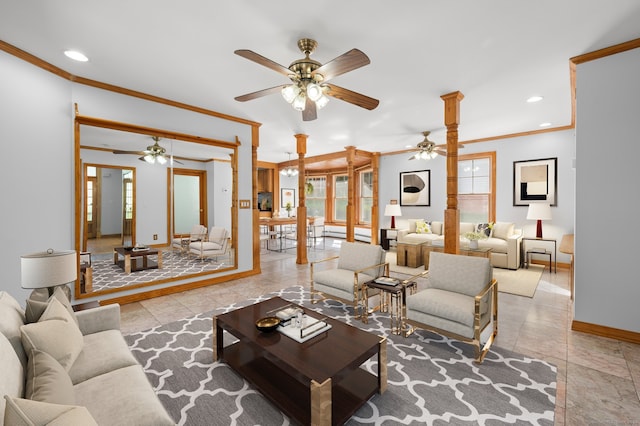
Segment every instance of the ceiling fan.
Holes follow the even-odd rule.
[[[430,131],[425,131],[421,133],[424,135],[424,140],[417,144],[416,150],[419,151],[408,159],[410,160],[417,159],[432,159],[440,155],[446,156],[446,148],[439,147],[438,148],[434,142],[428,139]],[[460,148],[464,148],[464,144],[459,144],[458,147]]]
[[[146,162],[150,164],[155,164],[156,162],[159,164],[165,164],[168,160],[166,153],[166,149],[159,145],[160,137],[155,136],[150,137],[154,140],[154,144],[147,146],[146,150],[142,151],[128,151],[114,150],[113,153],[116,154],[128,154],[143,155],[139,159]],[[184,164],[179,161],[174,159],[173,160],[175,163]]]
[[[244,102],[274,93],[280,92],[286,101],[290,103],[294,109],[302,112],[303,121],[311,121],[317,119],[317,110],[325,106],[329,100],[328,96],[333,97],[369,110],[375,109],[380,104],[378,100],[350,90],[331,84],[327,83],[330,79],[369,64],[370,60],[363,52],[354,48],[324,65],[310,58],[318,44],[315,40],[304,38],[298,41],[298,47],[306,57],[293,61],[288,68],[250,50],[243,49],[233,52],[236,54],[273,70],[289,78],[293,84],[281,85],[236,97],[237,101]]]

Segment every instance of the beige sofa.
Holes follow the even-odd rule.
[[[489,238],[478,240],[479,247],[488,247],[492,249],[490,257],[491,266],[510,269],[518,269],[520,265],[520,248],[522,241],[522,231],[515,228],[515,224],[510,222],[494,222]],[[405,224],[405,228],[399,228],[397,235],[397,242],[418,242],[429,243],[433,245],[442,245],[444,242],[444,223],[440,221],[426,221],[429,225],[429,232],[418,233],[417,222],[422,219],[410,219],[401,221]],[[475,231],[477,224],[465,222],[460,222],[460,242],[461,246],[468,246],[469,240],[463,237],[465,233]]]
[[[0,377],[0,424],[13,425],[51,424],[58,425],[175,425],[158,399],[143,370],[131,353],[120,331],[120,305],[109,305],[83,311],[74,314],[63,292],[56,292],[49,300],[38,303],[27,303],[26,312],[13,297],[2,290],[0,294]]]

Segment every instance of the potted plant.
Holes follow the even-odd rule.
[[[487,238],[486,234],[483,232],[468,232],[464,234],[464,237],[468,239],[469,241],[469,248],[472,249],[477,249],[478,247],[478,240]]]
[[[292,204],[289,202],[287,202],[285,206],[285,210],[286,210],[289,217],[290,217],[291,209],[292,211]]]

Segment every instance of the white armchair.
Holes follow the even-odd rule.
[[[497,282],[492,276],[493,270],[488,259],[477,257],[431,252],[426,288],[415,294],[407,296],[405,320],[408,326],[405,336],[411,334],[415,327],[425,329],[472,344],[475,350],[476,362],[481,363],[497,335],[498,303],[498,293]],[[481,350],[482,332],[492,323],[490,336],[484,336],[486,341]]]
[[[228,232],[225,228],[213,226],[211,229],[207,238],[200,241],[189,243],[189,253],[197,255],[200,259],[204,259],[206,257],[212,257],[216,259],[220,256],[226,256],[228,253]]]
[[[207,229],[204,225],[196,224],[192,228],[190,233],[188,237],[182,237],[182,236],[172,239],[172,248],[179,250],[183,252],[187,251],[190,243],[206,239]]]
[[[342,242],[339,255],[310,263],[310,286],[312,303],[317,303],[316,296],[320,296],[323,299],[334,299],[353,305],[355,316],[367,322],[366,302],[362,292],[364,283],[373,280],[379,276],[389,276],[389,264],[385,262],[386,252],[378,245],[350,242]],[[318,264],[338,259],[337,268],[315,271]],[[368,297],[378,294],[378,290],[369,289]]]

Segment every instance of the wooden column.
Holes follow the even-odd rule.
[[[295,134],[298,159],[298,193],[297,222],[297,230],[296,235],[297,237],[296,264],[308,264],[307,251],[307,215],[306,202],[305,179],[305,162],[304,158],[306,153],[306,144],[308,135],[302,134]]]
[[[355,146],[345,147],[347,151],[346,155],[347,163],[348,185],[348,197],[346,215],[346,241],[352,242],[355,241],[355,234],[354,230],[355,224],[355,197],[356,193],[355,188],[356,183],[355,180],[355,173],[353,164],[355,159]]]
[[[378,152],[373,153],[371,165],[373,174],[372,191],[373,196],[372,199],[371,226],[371,244],[375,245],[379,244],[379,216],[380,218],[378,193],[379,189],[379,175],[380,153]]]
[[[259,126],[252,126],[252,204],[253,208],[252,212],[253,228],[253,269],[259,271],[260,269],[261,254],[260,243],[260,215],[257,198],[258,165],[257,154],[257,150],[259,146]],[[237,265],[237,252],[236,250],[235,261]],[[233,189],[237,188],[237,184],[235,182]],[[236,172],[233,176],[237,176]]]
[[[459,91],[440,96],[445,105],[444,121],[447,128],[447,207],[444,214],[445,248],[445,253],[457,254],[459,251],[459,226],[460,216],[458,208],[458,142],[459,108],[460,102],[464,97]]]

